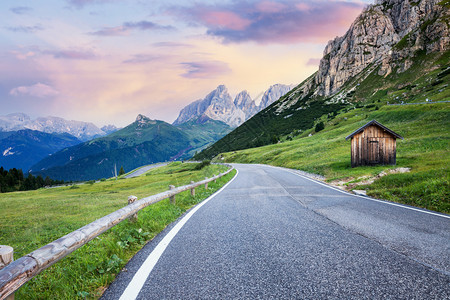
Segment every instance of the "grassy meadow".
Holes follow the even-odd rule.
[[[189,184],[191,180],[199,181],[224,171],[227,167],[220,165],[209,165],[196,171],[197,164],[176,162],[164,167],[153,169],[140,177],[116,180],[112,179],[95,183],[22,192],[6,193],[0,195],[0,244],[13,246],[15,259],[27,254],[48,243],[126,205],[128,196],[134,195],[140,198],[166,191],[169,185],[179,186]],[[195,197],[191,196],[189,191],[176,195],[176,205],[171,205],[167,199],[141,210],[136,224],[126,220],[99,236],[64,259],[43,272],[20,288],[16,294],[16,299],[97,299],[126,263],[143,245],[194,205],[198,203],[217,190],[234,176],[235,170],[214,182],[209,183],[207,191],[201,187],[197,187]]]
[[[357,189],[366,189],[369,196],[407,204],[447,213],[450,213],[450,175],[449,171],[450,163],[450,103],[393,106],[376,103],[359,108],[341,111],[337,116],[326,115],[316,121],[325,123],[325,129],[315,134],[314,128],[304,131],[294,131],[291,135],[284,136],[281,143],[255,148],[221,154],[216,159],[222,157],[224,162],[261,163],[303,170],[309,172],[324,175],[328,182],[336,180],[345,180],[349,182],[356,182],[364,180],[364,176],[375,176],[383,171],[400,167],[407,167],[412,169],[407,173],[391,174],[380,178],[370,185],[362,186]],[[370,166],[351,168],[350,153],[350,141],[346,141],[345,137],[374,118],[375,119],[404,137],[404,140],[397,140],[397,166]]]

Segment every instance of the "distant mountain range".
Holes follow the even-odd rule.
[[[99,138],[62,150],[47,157],[30,168],[33,173],[48,176],[53,179],[74,180],[87,180],[113,176],[115,167],[119,168],[123,166],[126,172],[143,165],[164,161],[189,158],[195,153],[231,131],[230,127],[223,122],[212,120],[206,117],[194,119],[177,127],[163,121],[153,120],[139,114],[136,121],[126,127],[104,137]]]
[[[73,146],[82,142],[68,133],[46,133],[34,130],[27,129],[25,130],[14,131],[0,134],[0,166],[6,169],[16,168],[26,171],[33,165],[50,155],[64,148]]]
[[[113,125],[104,126],[101,129],[92,123],[79,121],[67,120],[62,118],[49,116],[50,117],[40,117],[33,120],[28,115],[21,113],[17,113],[4,116],[0,116],[0,131],[16,131],[26,129],[36,130],[47,133],[67,133],[72,135],[83,142],[98,137],[104,136],[117,130],[118,128]]]
[[[430,100],[449,100],[450,66],[449,59],[450,55],[449,2],[437,0],[420,0],[416,1],[394,0],[379,0],[373,5],[369,5],[356,19],[345,34],[329,42],[324,51],[324,55],[320,62],[319,70],[277,101],[248,120],[229,134],[193,158],[198,159],[211,158],[222,152],[232,151],[266,145],[277,141],[280,136],[287,136],[291,138],[304,130],[314,128],[319,119],[328,121],[340,111],[365,106],[378,109],[379,103],[424,102]]]
[[[257,113],[268,106],[291,90],[293,86],[279,84],[275,84],[268,89],[263,96],[258,106],[246,90],[240,92],[233,100],[225,85],[221,85],[211,92],[203,99],[198,100],[188,105],[181,110],[178,117],[173,124],[178,125],[203,116],[215,120],[221,121],[232,127],[237,127]]]

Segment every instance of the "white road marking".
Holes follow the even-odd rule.
[[[234,181],[238,174],[238,170],[236,168],[236,174],[231,180],[215,193],[202,202],[196,206],[177,223],[166,235],[159,243],[149,255],[134,276],[122,294],[119,300],[127,300],[136,299],[136,298],[141,290],[151,272],[161,256],[171,241],[185,224],[192,216],[196,211],[226,188],[230,183]]]
[[[267,165],[263,165],[266,166],[284,170],[290,173],[301,177],[321,185],[340,192],[346,194],[350,196],[358,197],[363,199],[381,203],[399,207],[423,213],[437,216],[445,218],[450,219],[450,216],[419,209],[387,201],[380,200],[368,197],[367,197],[351,194],[347,192],[334,187],[328,185],[319,181],[314,180],[305,176],[295,172],[294,170],[292,171],[286,168]]]

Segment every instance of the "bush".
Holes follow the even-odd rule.
[[[315,128],[315,132],[318,132],[324,129],[324,123],[322,122],[320,122],[316,124]]]
[[[201,163],[197,164],[196,168],[195,166],[195,170],[200,170],[207,166],[208,166],[212,163],[211,162],[210,160],[204,160]]]

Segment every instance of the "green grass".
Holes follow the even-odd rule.
[[[403,174],[391,174],[381,178],[371,185],[366,187],[370,196],[408,204],[443,212],[450,213],[449,177],[450,155],[450,104],[446,103],[436,104],[397,106],[379,106],[378,110],[365,107],[352,110],[339,114],[334,118],[325,122],[325,129],[309,137],[309,133],[314,133],[314,129],[307,130],[292,140],[278,144],[221,154],[227,162],[262,163],[302,170],[323,175],[330,181],[338,179],[354,179],[366,175],[375,176],[384,170],[399,167],[410,167],[412,172]],[[406,140],[397,140],[397,166],[368,166],[351,168],[350,155],[350,141],[345,141],[345,137],[372,119],[376,120],[403,136]]]
[[[0,194],[0,244],[13,246],[16,259],[52,241],[126,205],[128,196],[135,195],[138,199],[167,190],[169,185],[180,186],[209,177],[224,171],[227,167],[218,165],[209,165],[200,170],[194,170],[197,164],[187,163],[173,163],[167,166],[151,170],[146,175],[130,179],[108,180],[97,183],[32,191]],[[141,210],[137,223],[132,223],[126,220],[98,237],[37,276],[18,290],[15,299],[71,299],[98,298],[126,263],[143,245],[180,216],[188,209],[214,192],[234,176],[235,171],[208,185],[208,190],[198,187],[194,198],[188,191],[176,196],[176,205],[171,205],[167,199]]]

